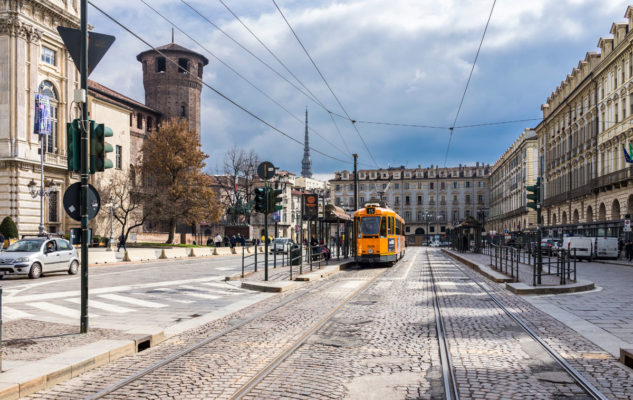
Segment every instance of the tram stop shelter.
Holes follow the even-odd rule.
[[[350,249],[351,251],[352,229],[352,217],[346,214],[346,212],[341,208],[331,204],[325,205],[325,210],[322,221],[324,225],[322,232],[327,232],[335,240],[337,251],[336,255],[339,259],[341,255],[345,258],[349,257]],[[322,238],[326,244],[330,238]],[[336,231],[332,232],[333,226]]]
[[[481,252],[482,246],[482,223],[469,216],[465,221],[454,227],[450,230],[451,247],[456,250],[461,252],[470,251],[477,253]]]

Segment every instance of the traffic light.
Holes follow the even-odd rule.
[[[267,191],[265,187],[259,187],[261,188],[257,188],[254,190],[255,198],[255,208],[254,206],[255,211],[262,213],[267,213],[268,211],[267,205],[268,201],[267,195]]]
[[[113,167],[112,161],[107,159],[107,153],[113,152],[113,148],[111,144],[105,142],[105,138],[114,136],[111,128],[105,126],[105,124],[98,124],[94,121],[90,121],[90,173],[100,172]]]
[[[268,199],[269,213],[282,210],[283,208],[282,203],[281,205],[282,199],[282,190],[280,189],[271,189],[268,194]]]
[[[539,176],[535,185],[526,186],[528,203],[527,202],[527,207],[537,210],[539,208],[540,202],[541,180]]]
[[[76,119],[66,124],[67,144],[67,167],[68,171],[80,172],[81,147],[80,146],[81,137],[81,133],[79,129],[79,121],[80,120]]]

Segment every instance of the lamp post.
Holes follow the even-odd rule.
[[[429,219],[432,215],[432,213],[429,213],[428,210],[425,210],[423,215],[425,220],[427,229],[426,231],[427,239],[430,237],[429,232]]]
[[[110,212],[110,235],[108,247],[105,251],[112,251],[113,249],[113,244],[114,240],[113,235],[113,214],[115,209],[119,207],[119,205],[114,203],[114,199],[112,195],[110,198],[110,202],[104,205],[109,208]]]
[[[33,198],[40,197],[40,222],[38,228],[38,235],[44,235],[45,233],[44,225],[43,220],[43,213],[44,197],[49,196],[51,192],[58,191],[58,184],[53,181],[44,182],[43,171],[43,166],[41,170],[40,183],[40,189],[37,188],[37,184],[33,179],[29,182],[28,186],[30,193]],[[45,149],[41,148],[42,152]]]

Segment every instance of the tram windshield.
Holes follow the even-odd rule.
[[[361,219],[361,223],[362,235],[378,235],[380,222],[380,217],[366,217]]]

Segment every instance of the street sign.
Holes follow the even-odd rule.
[[[69,237],[71,245],[81,245],[81,228],[71,228]],[[88,242],[92,241],[91,240],[92,234],[92,230],[91,227],[88,231]]]
[[[558,234],[562,234],[563,230],[562,228],[558,228],[557,232],[558,230]]]
[[[550,229],[548,231],[548,236],[551,236],[549,237],[553,236],[553,231],[554,230]]]
[[[623,231],[626,232],[631,232],[632,230],[631,224],[631,220],[629,219],[625,219],[624,222],[624,227]]]
[[[318,219],[318,196],[315,194],[302,194],[302,215],[304,220],[314,220]]]
[[[271,162],[265,161],[261,163],[260,163],[257,170],[257,173],[260,178],[264,180],[268,180],[273,178],[275,174],[275,168],[274,166]]]
[[[80,206],[80,201],[81,183],[77,182],[67,188],[64,193],[63,200],[64,209],[71,218],[77,221],[81,221]],[[100,208],[100,197],[98,192],[92,185],[88,185],[88,218],[93,219],[97,214]]]
[[[300,225],[295,225],[295,233],[298,234],[300,233]]]
[[[89,76],[115,40],[114,36],[102,34],[94,32],[88,32],[88,74]],[[81,38],[81,31],[77,29],[58,26],[57,29],[77,69],[80,70]]]
[[[273,220],[276,222],[280,222],[281,220],[281,211],[274,211],[272,214]]]

